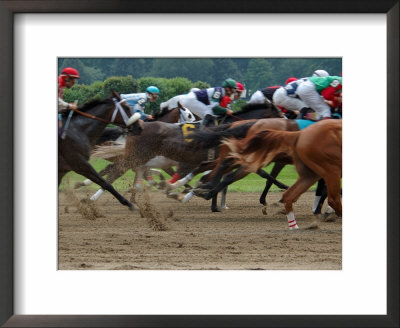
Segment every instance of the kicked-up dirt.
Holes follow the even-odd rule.
[[[317,228],[313,223],[315,218],[311,210],[314,193],[310,192],[303,194],[293,208],[300,230],[289,231],[282,204],[277,203],[281,196],[280,192],[270,193],[266,199],[269,203],[267,215],[262,214],[262,206],[258,203],[259,193],[228,193],[227,200],[228,209],[216,214],[210,211],[210,201],[195,197],[189,203],[183,204],[167,197],[162,192],[154,191],[143,192],[135,196],[141,210],[131,212],[107,192],[95,203],[86,201],[90,195],[88,191],[68,191],[59,192],[59,254],[58,261],[60,270],[80,269],[93,270],[103,269],[110,270],[170,270],[200,269],[205,270],[230,269],[259,270],[284,269],[321,269],[342,270],[342,219],[339,218],[332,222],[318,221]],[[129,200],[131,194],[127,192],[123,195]]]

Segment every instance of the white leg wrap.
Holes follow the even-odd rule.
[[[297,225],[295,217],[293,212],[291,212],[287,215],[289,230],[298,229],[299,229],[298,225]]]
[[[89,199],[93,201],[99,200],[97,199],[102,195],[104,191],[103,189],[100,189]]]
[[[313,205],[312,209],[313,213],[316,209],[321,198],[321,196],[315,196]]]
[[[179,188],[187,183],[193,178],[193,174],[191,173],[188,174],[188,175],[183,178],[172,184],[170,184],[170,188],[173,189]]]
[[[182,201],[182,203],[186,203],[194,196],[194,192],[192,191],[191,191],[187,194],[186,194]]]
[[[93,182],[89,179],[87,179],[82,183],[86,186],[91,185]]]

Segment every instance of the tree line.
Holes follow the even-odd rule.
[[[147,77],[156,77],[169,79],[177,77],[184,77],[191,81],[203,81],[211,86],[220,86],[225,78],[232,78],[243,83],[247,90],[254,91],[270,86],[284,84],[287,78],[293,76],[298,78],[310,76],[316,69],[324,69],[332,75],[340,75],[342,71],[342,58],[58,58],[58,65],[60,72],[63,67],[74,67],[80,71],[81,77],[80,84],[91,84],[97,81],[103,81],[109,77],[130,75],[136,79]]]
[[[130,75],[127,76],[111,77],[102,82],[100,81],[96,81],[89,85],[80,83],[76,84],[71,88],[65,90],[64,96],[64,100],[68,102],[78,101],[79,104],[83,104],[89,101],[97,99],[100,100],[109,97],[113,90],[121,94],[144,92],[149,85],[156,85],[160,90],[160,96],[155,103],[148,103],[146,110],[149,113],[156,113],[159,109],[160,103],[165,101],[177,95],[188,93],[191,88],[195,87],[202,89],[210,87],[207,83],[200,81],[193,83],[186,78],[179,77],[168,79],[164,78],[144,77],[137,80]]]

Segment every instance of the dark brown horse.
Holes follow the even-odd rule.
[[[71,119],[67,128],[64,127],[65,138],[59,137],[58,142],[58,183],[59,185],[64,175],[69,171],[73,171],[86,177],[110,192],[124,205],[128,206],[131,210],[135,207],[115,190],[108,182],[104,180],[88,162],[91,150],[107,125],[111,123],[130,128],[133,134],[139,134],[141,130],[137,114],[129,118],[131,114],[129,107],[116,94],[111,98],[100,101],[94,101],[84,105],[75,112]]]
[[[284,203],[290,231],[298,228],[293,211],[293,203],[319,179],[324,178],[327,188],[328,202],[339,216],[343,215],[340,191],[341,187],[342,165],[342,120],[323,120],[301,131],[293,132],[270,130],[259,131],[252,133],[250,130],[245,138],[240,140],[231,138],[223,143],[231,150],[229,156],[234,159],[234,163],[240,165],[245,172],[256,172],[270,163],[282,154],[292,157],[299,176],[296,182],[287,190],[283,193],[281,201]]]

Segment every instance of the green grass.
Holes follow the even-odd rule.
[[[229,191],[244,192],[260,192],[264,189],[266,180],[255,174],[251,174],[246,177],[234,183],[229,187]],[[287,165],[281,172],[278,177],[278,180],[290,186],[297,180],[297,173],[293,165]],[[112,184],[118,191],[125,191],[131,187],[134,177],[134,173],[130,170]],[[59,188],[61,190],[65,188],[67,183],[72,187],[74,186],[75,182],[84,181],[86,178],[73,172],[69,172],[64,178]],[[107,165],[108,161],[101,159],[97,159],[89,161],[98,172]],[[85,188],[95,190],[99,188],[95,183]],[[190,184],[192,185],[200,179],[201,175],[196,176]],[[281,190],[274,185],[273,185],[271,191]],[[268,172],[270,172],[273,164],[272,164],[265,169]],[[164,174],[166,178],[170,177],[166,174]],[[310,189],[314,190],[315,186]]]

